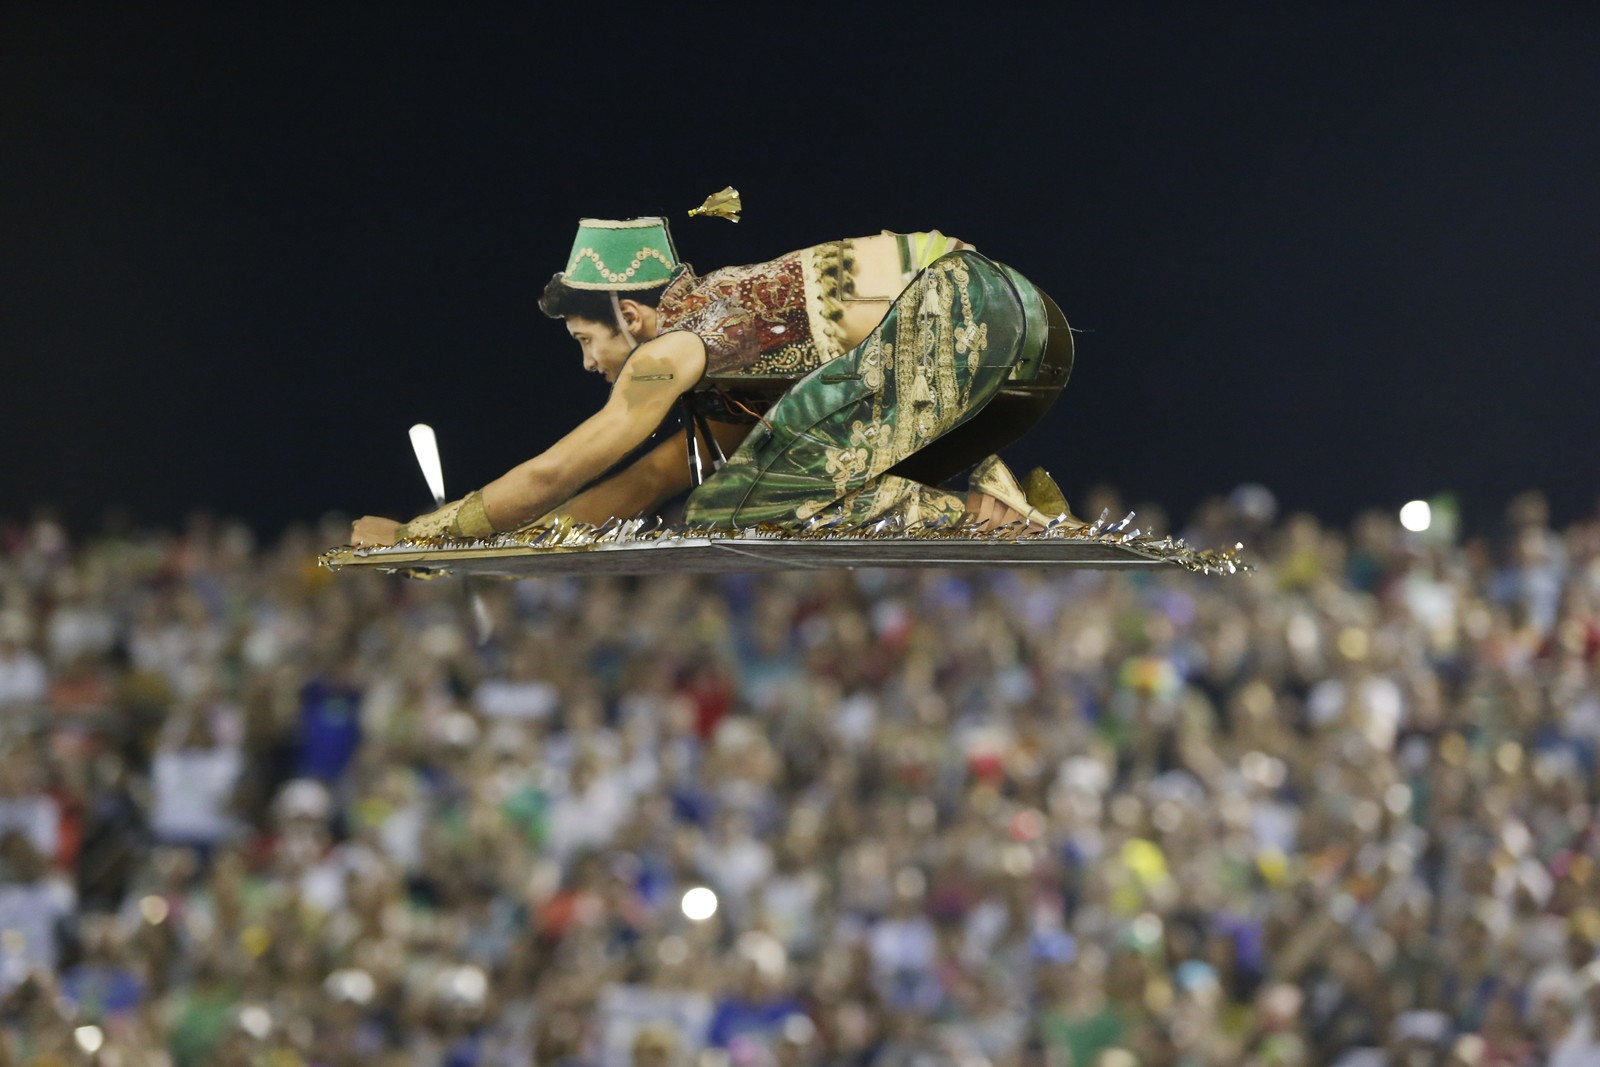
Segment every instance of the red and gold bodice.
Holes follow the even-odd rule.
[[[707,360],[704,389],[735,379],[795,380],[843,352],[842,292],[847,288],[850,268],[849,242],[841,241],[796,251],[764,263],[720,269],[699,277],[687,269],[670,283],[657,304],[661,333],[683,330],[697,334],[705,344]]]

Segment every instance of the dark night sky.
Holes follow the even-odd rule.
[[[54,502],[79,524],[118,506],[145,523],[177,524],[196,505],[249,518],[265,531],[333,509],[411,514],[427,503],[404,433],[418,419],[436,425],[453,495],[538,451],[603,400],[603,386],[533,299],[564,258],[578,216],[672,213],[680,252],[700,269],[757,260],[836,236],[937,226],[1016,266],[1053,295],[1082,332],[1075,378],[1047,423],[1009,458],[1049,465],[1072,497],[1099,480],[1182,513],[1203,497],[1252,479],[1329,519],[1453,488],[1473,521],[1491,523],[1512,491],[1542,486],[1566,519],[1591,509],[1600,490],[1593,431],[1600,399],[1600,6],[1518,5],[1101,5],[1024,19],[1017,5],[962,7],[1004,13],[982,26],[941,21],[926,4],[902,15],[754,16],[726,3],[707,13],[552,23],[547,5],[368,5],[357,11],[37,5],[0,10],[0,516]],[[681,212],[729,182],[745,193],[746,221],[683,220]]]

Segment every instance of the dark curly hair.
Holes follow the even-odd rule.
[[[539,308],[547,316],[554,319],[579,318],[609,327],[613,333],[618,332],[610,292],[575,288],[566,284],[562,274],[554,275],[538,301]],[[617,293],[619,298],[632,300],[645,306],[656,307],[666,286],[662,285],[647,289],[633,290]]]

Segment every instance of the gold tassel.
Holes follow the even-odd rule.
[[[701,206],[688,212],[689,216],[705,215],[727,219],[735,223],[739,222],[742,209],[742,200],[737,190],[730,186],[704,199]]]
[[[1041,512],[1053,516],[1071,513],[1062,491],[1042,467],[1035,467],[1025,478],[1022,486],[1025,498],[1030,505]]]

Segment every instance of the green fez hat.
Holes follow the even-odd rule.
[[[628,220],[582,219],[563,278],[566,285],[576,289],[622,292],[655,288],[670,281],[679,263],[665,218],[642,217]]]

